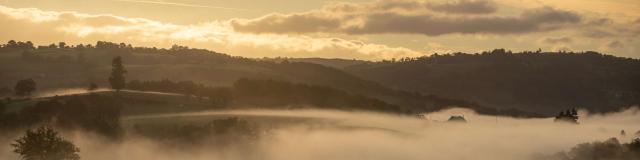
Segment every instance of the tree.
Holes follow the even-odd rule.
[[[18,139],[10,145],[14,147],[13,153],[14,152],[18,154],[25,160],[79,160],[80,156],[78,155],[79,149],[71,142],[60,137],[56,131],[49,127],[42,126],[34,130],[30,129],[26,131],[25,135]]]
[[[21,96],[30,96],[32,92],[34,92],[36,89],[36,82],[32,79],[24,79],[19,81],[18,81],[14,89],[16,95]]]
[[[10,40],[9,42],[8,40],[6,47],[9,48],[13,48],[17,47],[17,42],[14,40]]]
[[[25,44],[24,49],[35,49],[34,45],[31,41],[27,41]]]
[[[59,42],[59,45],[58,43],[59,48],[62,48],[60,49],[65,48],[66,48],[66,43],[64,42]]]
[[[124,67],[122,63],[122,59],[119,55],[118,57],[114,58],[112,62],[112,70],[110,78],[109,76],[109,81],[111,85],[111,87],[117,91],[118,92],[125,87],[125,79],[124,74],[128,73],[127,72]]]

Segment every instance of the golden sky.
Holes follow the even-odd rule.
[[[516,51],[542,49],[548,51],[566,50],[571,51],[598,51],[619,56],[640,58],[640,1],[636,0],[470,0],[381,0],[377,1],[367,0],[336,1],[316,0],[235,0],[231,1],[207,0],[0,0],[0,40],[5,41],[13,39],[21,41],[31,40],[38,45],[42,45],[63,41],[73,44],[80,43],[94,43],[99,40],[130,43],[135,45],[165,47],[176,44],[199,48],[204,48],[239,56],[256,57],[313,57],[376,60],[403,57],[410,57],[449,52],[476,52],[498,48],[504,48]]]

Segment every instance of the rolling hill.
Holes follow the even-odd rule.
[[[6,48],[0,49],[0,88],[11,88],[19,79],[33,78],[41,90],[56,88],[74,88],[87,86],[91,83],[95,83],[101,86],[108,86],[107,78],[111,69],[111,58],[121,56],[128,71],[127,80],[149,81],[166,79],[174,81],[192,81],[208,86],[232,86],[238,79],[245,78],[282,81],[310,85],[325,86],[351,94],[377,99],[396,106],[402,111],[408,113],[414,113],[439,110],[447,107],[456,106],[473,108],[482,113],[493,114],[503,114],[517,116],[539,116],[512,108],[507,112],[499,112],[491,107],[479,105],[473,102],[457,99],[440,97],[436,95],[423,95],[418,93],[388,88],[375,82],[358,77],[339,69],[311,63],[282,61],[276,62],[269,60],[250,59],[241,57],[234,57],[224,54],[206,50],[177,47],[169,49],[145,48],[107,42],[98,42],[95,47],[39,48],[40,49]],[[349,60],[336,60],[342,63]]]
[[[609,112],[640,104],[640,60],[606,55],[595,52],[574,53],[558,52],[532,52],[514,53],[499,49],[489,52],[470,54],[458,53],[406,59],[394,62],[388,61],[384,62],[368,63],[347,67],[345,70],[364,79],[371,80],[392,88],[472,101],[484,105],[502,108],[516,108],[531,112],[551,114],[566,108],[583,108],[593,112]]]

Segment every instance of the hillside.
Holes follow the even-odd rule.
[[[594,112],[606,112],[615,111],[631,106],[640,104],[640,60],[612,56],[594,52],[577,53],[535,52],[514,53],[499,49],[491,52],[486,52],[478,54],[466,54],[462,53],[439,55],[401,60],[393,62],[389,61],[363,64],[347,67],[347,71],[362,78],[374,81],[393,88],[452,98],[469,100],[484,105],[502,108],[516,108],[532,112],[552,114],[562,109],[575,107],[584,108]]]
[[[33,78],[38,84],[38,88],[42,90],[54,88],[86,87],[91,83],[95,83],[99,86],[108,86],[107,78],[111,70],[110,62],[113,57],[121,56],[128,71],[127,80],[151,81],[166,79],[174,81],[190,81],[209,86],[231,86],[240,78],[265,79],[330,87],[337,90],[381,100],[387,103],[397,106],[399,110],[406,112],[414,112],[434,111],[453,106],[469,107],[488,114],[504,114],[516,116],[534,116],[514,109],[509,112],[499,113],[490,107],[478,105],[470,101],[448,98],[442,98],[436,95],[423,95],[388,88],[375,82],[366,80],[345,72],[339,69],[311,63],[299,62],[260,60],[237,57],[211,51],[178,46],[168,49],[147,48],[107,42],[98,42],[95,46],[85,45],[79,45],[63,48],[40,47],[37,49],[28,47],[22,48],[0,48],[0,88],[12,88],[16,81],[27,78]]]
[[[127,84],[128,89],[140,91],[154,91],[162,93],[176,93],[183,96],[182,101],[204,103],[211,109],[310,109],[308,108],[354,111],[367,111],[393,113],[405,113],[401,107],[387,103],[383,101],[358,94],[353,94],[340,90],[325,86],[292,83],[283,81],[246,79],[244,78],[235,82],[233,86],[229,87],[211,87],[189,81],[173,82],[168,80],[156,81],[132,81]]]
[[[207,50],[176,46],[169,49],[158,48],[136,47],[122,43],[98,42],[95,46],[89,45],[68,46],[64,48],[37,47],[0,48],[0,95],[8,95],[18,79],[33,78],[38,82],[38,88],[42,90],[56,88],[85,87],[94,82],[100,86],[108,86],[107,77],[110,71],[110,61],[113,57],[121,56],[128,71],[127,80],[154,81],[166,79],[173,81],[190,81],[209,86],[232,86],[237,80],[242,78],[272,80],[329,87],[341,91],[380,100],[397,106],[399,110],[406,112],[430,112],[453,106],[469,107],[485,114],[499,114],[517,116],[555,115],[557,111],[575,107],[588,109],[593,112],[609,112],[640,104],[640,62],[636,59],[616,57],[594,52],[576,53],[535,52],[513,53],[501,49],[488,52],[473,54],[458,53],[415,58],[404,58],[399,60],[376,62],[353,60],[310,58],[272,58],[252,59],[231,56]]]

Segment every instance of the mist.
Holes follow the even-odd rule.
[[[122,117],[122,123],[126,126],[150,121],[175,120],[197,117],[210,117],[215,118],[232,116],[247,120],[258,126],[271,128],[253,142],[224,145],[207,145],[190,148],[178,148],[128,132],[121,141],[113,142],[90,133],[75,131],[64,131],[63,136],[72,141],[79,147],[82,159],[96,160],[123,159],[157,160],[186,159],[202,160],[207,159],[236,159],[313,160],[328,159],[341,160],[364,159],[380,160],[395,159],[451,159],[455,160],[470,159],[491,159],[495,160],[532,159],[537,155],[547,155],[567,150],[578,144],[595,141],[602,141],[616,136],[621,142],[629,142],[640,129],[640,116],[638,107],[609,114],[590,114],[585,111],[580,111],[580,124],[554,123],[552,118],[526,119],[480,115],[470,110],[457,108],[425,114],[425,120],[414,117],[368,112],[356,112],[317,110],[249,110],[200,112],[173,114],[162,114]],[[18,155],[11,152],[9,144],[14,137],[3,137],[0,155],[0,159],[18,159]],[[464,115],[469,123],[454,123],[446,122],[450,115]],[[625,130],[628,134],[624,136],[619,135],[621,130]]]
[[[210,2],[190,0],[165,0],[161,1],[139,0],[86,1],[60,3],[56,1],[24,2],[0,0],[0,21],[3,25],[0,46],[0,160],[22,159],[31,160],[319,160],[640,160],[640,55],[633,51],[640,49],[640,12],[635,11],[640,2],[590,2],[575,1],[556,3],[548,0],[500,1],[494,0],[361,0],[350,2],[329,2],[322,0],[282,0],[277,3],[248,1]]]

